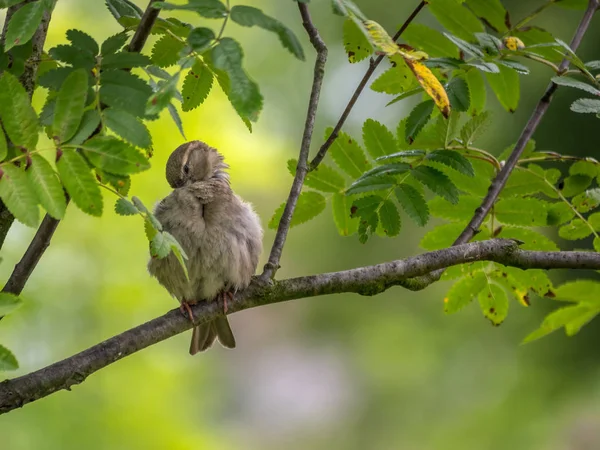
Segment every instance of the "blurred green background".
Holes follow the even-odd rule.
[[[372,298],[349,295],[328,296],[274,305],[236,314],[230,318],[239,344],[234,352],[217,347],[194,359],[187,354],[189,333],[148,348],[98,372],[70,392],[63,391],[0,417],[1,449],[383,449],[600,449],[599,321],[593,323],[569,340],[561,332],[524,347],[518,344],[553,306],[551,300],[535,298],[527,310],[513,302],[508,320],[498,329],[489,325],[475,304],[454,316],[443,315],[442,296],[449,285],[440,283],[416,294],[397,288]],[[115,199],[107,194],[104,217],[96,220],[71,207],[23,294],[26,306],[0,323],[0,341],[15,352],[22,366],[15,376],[46,366],[176,307],[175,302],[146,271],[148,251],[140,219],[117,217],[111,209]],[[273,211],[286,198],[291,180],[284,162],[297,155],[315,58],[301,27],[296,5],[290,0],[240,1],[258,7],[286,23],[300,36],[309,58],[303,64],[284,51],[275,37],[261,30],[228,26],[227,32],[243,41],[248,72],[257,80],[265,97],[265,108],[253,134],[249,134],[218,88],[198,110],[182,115],[188,139],[201,139],[220,149],[230,164],[233,189],[255,205],[265,227]],[[419,254],[418,242],[425,231],[404,220],[399,239],[373,238],[364,246],[355,237],[338,237],[329,209],[316,220],[291,230],[282,260],[281,278],[345,269]],[[331,14],[328,0],[312,0],[309,8],[330,50],[313,147],[319,148],[325,128],[335,123],[367,65],[348,65],[341,44],[342,19]],[[596,156],[599,148],[598,119],[567,110],[576,93],[561,89],[535,137],[541,150]],[[497,154],[514,142],[551,74],[547,67],[530,65],[534,71],[523,79],[520,109],[513,115],[504,112],[490,92],[488,103],[494,112],[494,122],[482,146]],[[65,42],[65,30],[77,26],[101,41],[120,29],[101,1],[58,0],[46,47]],[[163,174],[167,156],[183,140],[167,114],[151,125],[155,151],[152,169],[135,177],[131,192],[151,206],[170,191]],[[362,121],[372,116],[394,128],[412,107],[411,100],[385,108],[388,96],[367,91],[356,105],[345,130],[359,138]],[[416,5],[418,1],[356,0],[366,15],[393,32]],[[18,224],[11,231],[2,252],[1,277],[6,280],[34,232]],[[582,12],[550,8],[536,22],[568,42]],[[597,16],[580,52],[584,60],[599,59],[600,20]],[[515,21],[544,2],[537,0],[504,0]],[[273,231],[266,232],[261,268],[272,242]],[[425,11],[417,20],[435,27],[434,19]],[[189,12],[177,16],[199,25],[200,21]],[[41,108],[46,92],[36,92],[35,105]],[[556,273],[555,281],[584,274]]]

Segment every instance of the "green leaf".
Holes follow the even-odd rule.
[[[459,153],[455,151],[442,149],[443,150],[435,150],[427,154],[425,158],[426,161],[431,161],[439,163],[451,168],[464,175],[472,177],[476,174],[470,161]]]
[[[372,45],[360,27],[351,19],[349,18],[345,20],[343,27],[343,44],[350,63],[360,62],[368,57],[373,53],[373,49]]]
[[[516,196],[521,197],[538,193],[543,193],[548,196],[554,198],[558,197],[554,190],[544,179],[532,174],[529,170],[521,170],[517,168],[519,170],[515,170],[511,173],[506,185],[501,193],[501,197],[507,197]]]
[[[171,103],[172,98],[178,95],[177,88],[177,84],[179,76],[179,73],[175,73],[173,77],[166,81],[161,80],[157,86],[158,89],[152,94],[148,100],[146,107],[146,115],[151,116],[158,115],[163,109],[168,107]]]
[[[152,62],[156,65],[164,68],[169,67],[177,63],[180,57],[180,53],[183,49],[185,45],[181,42],[170,35],[163,35],[154,45],[152,49],[151,56]]]
[[[455,47],[439,31],[421,24],[411,23],[402,34],[402,38],[412,46],[422,50],[432,57],[458,57],[458,53]]]
[[[170,254],[171,248],[170,244],[166,236],[166,231],[156,233],[150,242],[150,252],[152,257],[161,259],[166,257]]]
[[[487,288],[482,289],[479,293],[478,298],[483,315],[491,321],[495,325],[500,325],[505,319],[508,313],[509,304],[508,297],[503,288],[496,284],[488,284]]]
[[[470,98],[469,89],[467,83],[463,78],[459,77],[454,77],[447,85],[445,89],[448,95],[453,112],[454,111],[464,112],[468,110],[470,106]]]
[[[474,272],[476,273],[469,274],[455,282],[448,292],[446,298],[444,298],[444,313],[449,314],[456,313],[470,303],[487,285],[487,280],[483,272]]]
[[[573,322],[577,323],[579,325],[578,329],[582,326],[581,321],[582,317],[586,319],[586,322],[592,319],[599,311],[597,310],[591,310],[589,306],[585,305],[578,305],[561,308],[549,314],[544,320],[539,329],[538,329],[527,336],[523,341],[523,343],[531,342],[547,335],[556,330]],[[593,311],[593,316],[591,313]]]
[[[526,158],[532,155],[535,150],[535,141],[531,138],[527,143],[520,157],[521,158]],[[515,146],[514,144],[507,147],[497,158],[499,161],[503,161],[507,160],[514,150]],[[531,165],[527,168],[531,169]]]
[[[518,106],[520,95],[520,89],[519,76],[517,72],[504,66],[500,66],[499,69],[500,69],[499,73],[485,73],[485,76],[488,82],[502,106],[509,112],[514,112]]]
[[[152,93],[151,87],[144,81],[138,77],[128,72],[121,70],[109,70],[101,72],[100,100],[107,105],[126,111],[138,117],[142,117],[145,115],[146,105]]]
[[[82,119],[78,129],[75,134],[66,144],[73,145],[78,145],[82,143],[89,138],[92,133],[97,129],[100,122],[100,115],[96,109],[85,111]]]
[[[412,170],[412,176],[434,193],[444,198],[454,204],[458,203],[459,197],[458,189],[446,175],[440,171],[431,167],[425,166],[418,166]]]
[[[27,171],[31,185],[37,196],[37,198],[49,215],[59,220],[63,218],[66,210],[66,201],[61,182],[56,173],[46,159],[37,153],[31,156],[31,165]]]
[[[363,125],[363,140],[367,150],[371,157],[375,159],[393,153],[397,150],[397,145],[393,134],[386,126],[372,119],[367,119]]]
[[[400,94],[410,90],[418,86],[418,83],[411,70],[405,62],[403,58],[397,56],[393,56],[389,58],[393,65],[393,66],[381,74],[371,85],[371,89],[376,92],[391,94]]]
[[[39,127],[38,118],[30,102],[29,97],[24,88],[15,76],[7,72],[5,72],[0,79],[0,117],[3,126],[9,138],[15,146],[25,148],[29,150],[34,150],[38,140]]]
[[[94,56],[96,56],[99,52],[99,47],[97,43],[91,36],[80,30],[76,29],[69,29],[66,34],[68,39],[72,44],[75,47]]]
[[[36,1],[21,6],[12,16],[6,29],[4,50],[7,51],[16,46],[22,45],[31,40],[42,19],[45,9],[43,1]]]
[[[329,152],[332,158],[341,169],[353,178],[358,178],[372,167],[367,158],[363,150],[356,141],[344,132],[340,132],[337,138],[333,143]],[[333,128],[327,128],[325,135],[328,136],[331,134]]]
[[[580,219],[576,218],[569,223],[562,226],[559,230],[559,236],[564,239],[571,240],[576,240],[583,239],[589,236],[593,231],[591,227],[587,223]]]
[[[125,111],[112,108],[108,108],[103,111],[104,120],[104,124],[118,135],[130,143],[140,148],[147,149],[151,147],[152,143],[151,135],[145,125],[137,118]]]
[[[590,189],[585,192],[574,197],[571,201],[572,204],[578,212],[583,213],[589,212],[594,209],[600,205],[600,188],[593,188],[595,189]]]
[[[472,37],[466,38],[467,40],[462,39],[449,33],[444,33],[444,36],[453,43],[463,52],[470,56],[480,58],[486,57],[484,53],[478,46],[467,41],[468,39],[472,39]]]
[[[561,225],[570,220],[575,216],[575,212],[570,205],[564,202],[558,202],[552,204],[548,209],[548,213],[547,224],[550,226],[556,226]]]
[[[187,38],[188,45],[196,52],[199,53],[203,51],[208,48],[210,44],[216,37],[214,33],[211,29],[202,27],[198,27],[191,30]]]
[[[132,2],[127,0],[105,0],[106,5],[113,16],[117,19],[123,16],[129,16],[138,18],[138,19],[142,17],[143,11],[136,5]]]
[[[171,117],[178,129],[181,135],[184,139],[185,140],[187,140],[183,128],[183,124],[178,112],[174,105],[170,102],[167,106],[167,108],[169,112]]]
[[[560,250],[558,246],[551,239],[540,233],[531,229],[525,228],[507,226],[503,226],[500,232],[497,236],[498,238],[515,239],[524,242],[520,248],[524,250],[556,251]]]
[[[319,193],[310,191],[300,193],[294,213],[291,220],[290,227],[302,224],[312,219],[321,213],[325,209],[326,203],[325,197]],[[284,201],[275,212],[268,225],[269,229],[277,229],[280,220],[286,204]]]
[[[234,5],[230,12],[230,18],[240,25],[248,27],[257,26],[266,30],[276,33],[284,47],[288,50],[297,58],[301,60],[305,59],[304,53],[301,45],[297,38],[291,30],[277,20],[263,13],[260,9],[249,6],[239,5]]]
[[[514,70],[518,73],[524,75],[528,75],[530,72],[528,67],[515,61],[508,59],[504,58],[506,59],[501,59],[497,61],[500,64],[506,67]]]
[[[533,198],[503,198],[498,201],[494,207],[494,211],[498,220],[506,224],[528,226],[545,226],[547,222],[547,214],[545,204],[543,201]]]
[[[460,136],[464,146],[469,146],[475,142],[478,137],[482,134],[489,123],[489,113],[485,111],[478,115],[474,115],[470,120],[466,122],[460,132]]]
[[[368,239],[376,230],[379,223],[379,218],[377,211],[384,200],[380,197],[375,195],[371,195],[357,199],[353,203],[351,210],[351,217],[359,217],[359,223],[358,227],[359,241],[364,244]]]
[[[429,3],[429,8],[432,13],[441,24],[451,32],[464,39],[468,40],[472,38],[474,33],[480,32],[484,31],[482,24],[470,11],[455,0],[436,0]]]
[[[119,198],[116,202],[114,207],[115,211],[118,215],[126,216],[135,215],[139,213],[139,211],[135,205],[132,202],[125,198]]]
[[[4,8],[8,8],[12,6],[22,2],[24,0],[0,0],[0,9]]]
[[[150,168],[150,164],[146,158],[136,149],[128,144],[112,136],[96,136],[85,142],[82,147],[86,156],[94,166],[111,173],[125,175],[141,172]]]
[[[414,187],[408,184],[402,183],[396,187],[395,191],[396,197],[407,215],[419,226],[425,226],[429,219],[429,208],[422,194]]]
[[[257,120],[259,113],[262,108],[263,99],[255,82],[250,79],[242,68],[242,61],[243,55],[242,50],[238,42],[230,38],[222,38],[217,45],[213,48],[211,53],[212,61],[215,67],[225,72],[229,76],[230,86],[228,96],[233,106],[241,117],[254,122]]]
[[[551,79],[556,85],[571,87],[579,89],[595,95],[600,96],[600,90],[589,84],[575,79],[570,77],[564,76],[556,76]]]
[[[100,178],[100,182],[104,184],[110,184],[119,194],[124,195],[128,195],[131,184],[131,180],[130,176],[117,175],[106,172],[96,168],[95,170],[97,178]]]
[[[563,196],[567,198],[574,196],[581,193],[587,189],[590,185],[592,181],[592,178],[586,175],[580,174],[576,174],[565,178],[563,181],[563,185],[561,191]]]
[[[592,113],[596,114],[600,113],[600,100],[594,99],[585,98],[581,98],[572,103],[570,108],[573,112],[582,113]]]
[[[431,100],[427,100],[414,107],[407,119],[405,131],[405,139],[408,144],[412,144],[419,133],[430,119],[434,106],[434,102]]]
[[[346,191],[346,195],[350,195],[360,193],[384,190],[391,189],[396,183],[396,179],[393,177],[385,175],[377,175],[371,177],[361,178],[354,182]]]
[[[580,303],[585,303],[600,307],[600,283],[592,280],[578,280],[569,282],[563,284],[555,290],[556,299],[559,300]]]
[[[0,295],[0,317],[6,316],[11,313],[23,304],[22,300],[16,295],[10,293],[6,293],[2,292]]]
[[[224,18],[228,13],[227,8],[218,0],[190,0],[186,5],[180,5],[163,2],[157,2],[152,5],[156,8],[160,8],[166,10],[188,10],[193,11],[206,18],[216,18],[214,19]]]
[[[45,73],[39,77],[38,82],[39,86],[45,87],[54,91],[58,91],[61,87],[64,81],[67,77],[74,69],[70,67],[62,67],[50,70]]]
[[[508,13],[502,4],[500,0],[467,0],[466,3],[467,7],[477,16],[485,20],[486,24],[492,27],[496,32],[504,33],[508,30],[506,22],[508,17]]]
[[[59,45],[49,50],[50,56],[55,60],[63,62],[70,65],[74,68],[83,68],[90,72],[95,65],[95,56],[76,47],[68,45]]]
[[[183,100],[182,107],[182,111],[190,111],[201,105],[207,97],[213,84],[213,75],[209,69],[201,62],[197,61],[187,74],[184,80],[182,91]]]
[[[4,346],[0,345],[0,371],[17,370],[19,367],[18,362],[14,355]]]
[[[83,116],[88,89],[88,76],[84,69],[77,69],[70,74],[63,84],[58,94],[54,113],[53,128],[53,133],[55,141],[62,143],[72,138],[75,134],[81,122]]]
[[[3,128],[0,125],[0,162],[7,158],[8,152],[8,148],[6,139]]]
[[[357,232],[358,228],[358,222],[357,218],[351,218],[352,197],[337,193],[332,196],[332,207],[334,219],[338,232],[342,236],[349,236]]]
[[[440,197],[436,197],[428,202],[429,209],[432,216],[446,219],[454,221],[468,221],[473,215],[476,209],[481,205],[482,201],[481,198],[465,195],[459,197],[458,203],[453,204]]]
[[[594,178],[599,175],[600,171],[600,166],[596,163],[589,161],[577,161],[571,165],[569,169],[569,175],[586,175],[592,178]]]
[[[423,150],[418,150],[404,150],[377,158],[376,161],[380,162],[383,161],[387,161],[391,159],[402,158],[413,158],[411,157],[419,158],[426,155],[426,152]]]
[[[375,177],[379,177],[383,175],[394,175],[403,174],[412,168],[409,164],[400,162],[402,163],[390,163],[380,166],[378,166],[368,171],[361,176],[357,181],[361,181],[366,179]]]
[[[68,193],[77,206],[85,213],[95,216],[99,216],[102,214],[103,206],[102,196],[98,185],[87,164],[81,155],[75,151],[65,151],[60,156],[56,164],[61,179]]]
[[[28,226],[33,227],[37,226],[39,219],[39,212],[37,198],[29,179],[23,170],[11,164],[5,164],[0,169],[1,173],[0,182],[0,197],[10,212],[14,215],[16,219]]]
[[[420,245],[423,249],[431,251],[440,249],[450,247],[466,226],[464,223],[446,223],[448,224],[439,225],[424,235],[420,242]]]
[[[135,52],[122,51],[120,52],[106,55],[102,59],[102,70],[115,69],[125,69],[137,67],[144,67],[153,63],[148,56]]]
[[[397,209],[395,205],[392,201],[388,200],[384,200],[381,205],[378,212],[379,214],[379,221],[383,230],[384,234],[390,237],[396,236],[400,233],[401,223],[400,216]]]
[[[111,36],[105,40],[102,44],[101,48],[101,52],[102,56],[106,56],[114,53],[120,50],[125,44],[129,37],[126,32],[121,32],[112,36]]]
[[[321,163],[316,169],[308,173],[305,179],[305,185],[323,192],[338,193],[344,190],[345,186],[345,181],[342,175],[335,169],[323,163]],[[293,175],[295,175],[297,162],[295,159],[288,161],[288,168]]]

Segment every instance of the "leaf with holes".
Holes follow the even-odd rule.
[[[63,218],[66,210],[66,201],[62,185],[56,173],[45,158],[38,154],[33,154],[31,157],[31,164],[27,172],[29,179],[40,203],[48,213],[52,217],[59,220]]]
[[[39,219],[39,212],[36,194],[26,174],[22,169],[11,164],[7,164],[1,167],[0,188],[0,197],[10,212],[22,223],[28,226],[33,227],[37,226]]]
[[[307,191],[300,194],[295,210],[290,223],[291,227],[304,223],[312,219],[321,213],[325,209],[326,203],[325,197],[317,192]],[[286,203],[284,202],[275,212],[268,225],[269,229],[277,229],[278,225],[283,213]]]
[[[88,165],[81,155],[75,151],[71,150],[62,153],[56,164],[59,175],[68,193],[76,205],[84,212],[94,216],[101,216],[103,208],[103,202],[101,192],[96,180],[92,174]]]
[[[197,61],[187,74],[184,80],[182,91],[183,100],[182,107],[182,111],[190,111],[201,105],[207,97],[213,84],[213,75],[209,69],[201,62]]]

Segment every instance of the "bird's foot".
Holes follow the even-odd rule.
[[[194,301],[189,301],[183,300],[180,305],[180,309],[181,313],[185,316],[186,312],[191,322],[194,323],[195,321],[193,313],[191,309],[190,305],[194,305],[198,302]]]
[[[224,314],[227,314],[228,310],[228,300],[232,301],[237,290],[232,291],[230,290],[224,290],[219,293],[217,297],[218,299],[223,301],[223,310]]]

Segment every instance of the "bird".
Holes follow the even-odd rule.
[[[148,264],[149,273],[173,296],[179,301],[182,312],[187,309],[190,319],[195,322],[189,306],[200,301],[211,301],[222,297],[226,313],[227,298],[232,299],[235,293],[249,285],[257,267],[262,248],[263,231],[260,220],[252,206],[232,191],[224,157],[214,148],[201,141],[195,140],[181,145],[172,152],[166,164],[166,178],[173,191],[155,206],[154,213],[164,230],[173,235],[180,244],[188,257],[185,263],[189,274],[189,281],[185,276],[184,272],[173,252],[164,258],[151,258]],[[194,325],[190,349],[190,355],[209,349],[217,338],[225,348],[235,348],[236,342],[225,313],[209,322]]]

